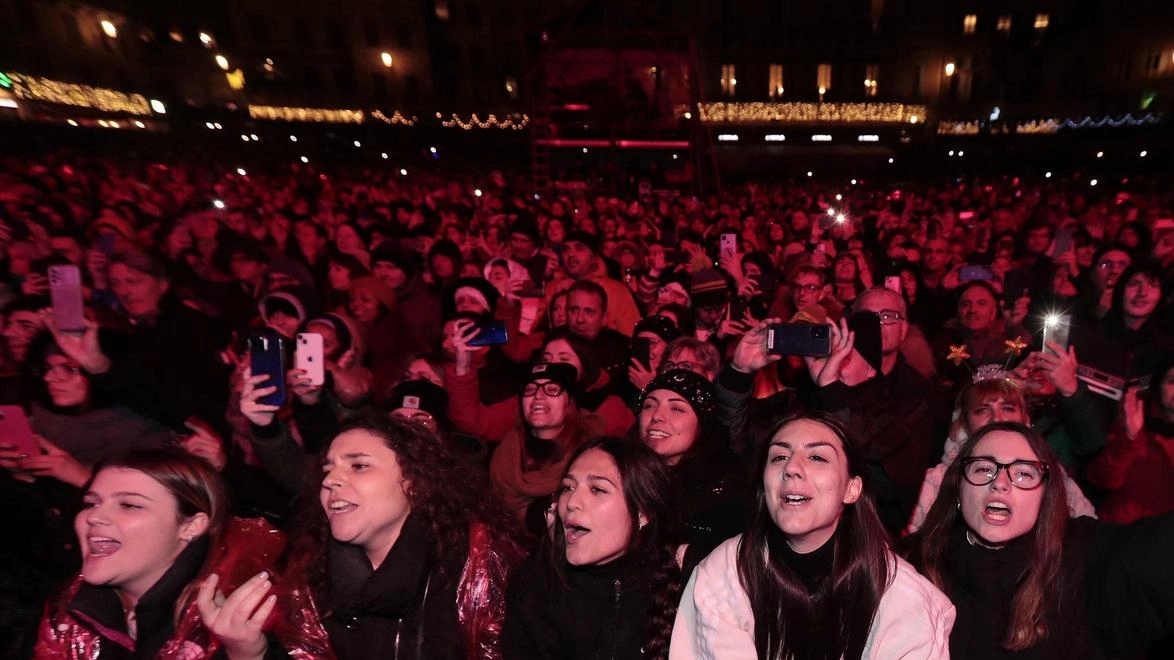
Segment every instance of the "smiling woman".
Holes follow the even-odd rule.
[[[944,595],[891,551],[863,477],[863,458],[842,424],[830,415],[805,414],[788,417],[778,424],[758,463],[757,508],[745,534],[724,542],[699,565],[684,592],[674,628],[670,658],[949,658],[947,642],[955,611]]]

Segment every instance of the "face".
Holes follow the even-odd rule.
[[[885,290],[872,293],[858,298],[854,306],[861,311],[867,311],[879,313],[885,311],[899,311],[904,317],[907,313],[903,298],[892,291]],[[903,318],[890,323],[881,325],[882,353],[886,355],[890,355],[898,351],[908,331],[908,321]]]
[[[544,362],[569,364],[575,367],[580,375],[583,374],[583,366],[581,361],[569,343],[564,339],[557,339],[548,343],[545,348],[543,353],[542,360]]]
[[[7,341],[9,351],[16,361],[23,362],[27,355],[28,348],[33,339],[41,330],[43,325],[40,316],[36,312],[25,310],[12,312],[9,317],[4,327],[4,336]]]
[[[533,240],[528,235],[521,233],[511,233],[509,239],[512,256],[524,258],[532,257],[535,252],[537,247]]]
[[[649,346],[649,354],[651,362],[652,371],[656,371],[661,361],[667,343],[660,336],[655,333],[647,331],[642,331],[635,336],[638,338],[648,340]]]
[[[417,359],[412,361],[402,375],[401,380],[407,381],[414,380],[426,380],[442,387],[444,386],[443,380],[427,361],[422,359]]]
[[[668,463],[673,466],[696,442],[700,427],[699,418],[688,401],[679,394],[670,390],[654,390],[646,396],[639,415],[639,429],[641,439]]]
[[[566,414],[569,401],[569,395],[565,390],[556,396],[549,396],[543,388],[543,384],[553,382],[546,379],[534,381],[538,386],[533,396],[521,396],[522,411],[527,424],[534,432],[551,431],[556,432],[561,430],[566,420]]]
[[[90,585],[112,587],[137,599],[159,580],[186,546],[185,538],[194,538],[204,533],[209,519],[204,513],[185,520],[181,518],[177,500],[162,484],[139,470],[109,467],[97,473],[84,499],[83,507],[75,519],[75,530],[82,548],[84,581]]]
[[[333,538],[337,541],[358,546],[363,549],[374,566],[378,566],[394,544],[411,509],[411,504],[407,494],[408,484],[403,476],[397,456],[380,437],[362,428],[341,433],[331,444],[322,464],[323,476],[320,503],[327,518]]]
[[[823,286],[820,276],[814,273],[803,273],[796,277],[791,289],[793,303],[797,309],[802,309],[815,304],[822,298],[822,292]]]
[[[933,272],[942,271],[946,266],[950,257],[948,241],[940,239],[929,239],[925,244],[923,251],[923,262],[926,270]]]
[[[45,360],[43,380],[54,405],[64,407],[80,406],[88,400],[89,390],[89,383],[78,364],[63,355],[51,355]]]
[[[687,369],[712,381],[715,374],[707,370],[706,367],[693,349],[685,347],[677,349],[660,365],[663,371],[673,368]]]
[[[1124,315],[1128,318],[1147,318],[1153,313],[1160,301],[1161,295],[1160,283],[1144,273],[1138,273],[1131,276],[1124,285],[1123,308]]]
[[[453,261],[449,256],[441,254],[437,254],[432,256],[430,263],[433,274],[438,279],[446,279],[452,277],[455,271],[455,265]]]
[[[230,269],[234,278],[240,282],[253,283],[259,282],[265,271],[264,264],[260,263],[242,255],[238,255],[233,257],[230,262]]]
[[[1111,250],[1102,255],[1101,259],[1094,265],[1093,279],[1100,290],[1113,287],[1124,270],[1130,266],[1132,262],[1131,257],[1125,252],[1118,250]]]
[[[325,242],[313,225],[307,222],[302,222],[295,225],[294,232],[295,239],[302,247],[306,251],[316,251],[319,244]]]
[[[562,222],[552,219],[547,222],[545,233],[548,240],[552,243],[559,244],[566,238],[566,230]]]
[[[365,290],[358,289],[350,291],[350,299],[348,307],[353,317],[361,323],[370,323],[374,321],[378,318],[380,310],[380,304],[373,294]]]
[[[1169,369],[1161,381],[1159,393],[1161,410],[1167,421],[1174,420],[1174,369]]]
[[[1045,227],[1029,230],[1026,239],[1026,249],[1033,254],[1042,254],[1049,246],[1051,239],[1051,230]]]
[[[549,320],[551,328],[559,328],[567,325],[567,295],[561,295],[555,297],[552,302],[549,312]]]
[[[767,509],[776,526],[782,531],[792,549],[800,553],[809,553],[819,548],[831,538],[837,527],[845,505],[854,504],[862,493],[862,478],[849,474],[848,463],[841,440],[832,430],[822,424],[809,420],[797,420],[782,427],[774,436],[768,449],[767,463],[762,477]]]
[[[160,300],[170,287],[166,280],[132,269],[121,263],[117,263],[109,267],[108,278],[111,289],[123,307],[131,317],[138,318],[150,317],[158,314]]]
[[[307,332],[321,335],[323,340],[323,352],[325,359],[332,360],[338,359],[341,347],[338,335],[334,328],[325,323],[312,323],[307,326]]]
[[[563,265],[569,277],[576,279],[583,278],[595,269],[595,256],[588,246],[578,241],[571,241],[566,244],[562,256]]]
[[[296,333],[300,323],[297,317],[289,315],[281,311],[276,311],[269,315],[266,324],[268,327],[277,331],[287,338],[293,338]]]
[[[846,257],[836,259],[834,266],[834,274],[837,281],[842,282],[851,282],[855,280],[857,275],[857,269],[855,259]]]
[[[350,273],[344,266],[336,263],[331,263],[328,272],[329,284],[332,289],[336,291],[346,291],[349,289],[351,280]]]
[[[599,449],[592,449],[585,452],[570,465],[560,487],[557,506],[566,541],[566,558],[568,563],[574,566],[606,564],[622,556],[628,547],[633,530],[632,517],[622,489],[622,481],[615,460],[607,453]]]
[[[689,299],[687,295],[680,290],[674,287],[659,287],[657,293],[657,303],[661,305],[674,304],[689,307]]]
[[[491,311],[486,306],[482,299],[475,295],[462,291],[454,296],[454,308],[457,313],[468,313],[479,314]]]
[[[353,228],[343,225],[338,228],[335,238],[337,247],[340,252],[347,253],[354,253],[364,251],[365,247],[361,238]]]
[[[1013,398],[1004,396],[997,393],[968,407],[964,412],[965,416],[965,428],[968,435],[973,435],[983,427],[990,423],[1007,421],[1012,422],[1029,423],[1027,414],[1022,408],[1020,402]]]
[[[726,305],[711,305],[696,308],[694,313],[697,325],[707,328],[712,328],[717,327],[725,315],[727,309]]]
[[[994,320],[998,313],[998,305],[993,295],[986,288],[979,286],[972,286],[963,293],[958,303],[958,321],[962,327],[971,332],[978,332],[986,329]]]
[[[390,417],[419,424],[434,434],[439,432],[439,425],[435,418],[429,413],[423,410],[408,408],[398,408],[393,410],[389,414]]]
[[[1026,491],[1012,485],[1007,469],[1002,469],[991,483],[984,486],[976,486],[963,479],[960,485],[960,509],[967,526],[986,545],[999,546],[1028,533],[1034,528],[1040,511],[1045,485]],[[983,437],[974,447],[971,456],[985,456],[1004,464],[1022,460],[1039,461],[1038,457],[1022,435],[1009,431],[994,431]]]
[[[393,263],[386,261],[378,261],[373,265],[372,274],[385,282],[388,286],[398,290],[406,283],[408,278],[406,273],[398,266]]]
[[[567,322],[572,332],[589,339],[594,339],[599,333],[603,325],[604,313],[601,300],[599,296],[590,292],[582,291],[573,291],[568,295]]]

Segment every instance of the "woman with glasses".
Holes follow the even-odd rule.
[[[1121,528],[1086,518],[1069,519],[1064,485],[1058,477],[1057,459],[1041,435],[1015,422],[998,422],[984,427],[966,442],[946,472],[942,487],[920,531],[908,539],[908,559],[954,602],[958,614],[950,639],[951,657],[957,660],[1000,658],[1132,658],[1174,629],[1174,572],[1168,570],[1169,557],[1174,556],[1174,515],[1155,517]]]
[[[501,496],[507,512],[520,522],[529,520],[528,528],[532,533],[545,530],[544,508],[558,488],[563,473],[574,451],[588,439],[602,434],[603,422],[597,416],[581,412],[577,403],[578,389],[578,372],[572,365],[560,363],[540,363],[531,367],[519,391],[519,410],[514,427],[503,436],[491,459],[490,473],[493,489]],[[528,513],[534,503],[542,509]]]

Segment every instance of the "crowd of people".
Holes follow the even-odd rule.
[[[741,185],[701,199],[678,191],[623,197],[583,190],[535,194],[511,173],[454,174],[280,164],[247,173],[178,155],[166,158],[53,152],[34,158],[0,157],[0,499],[14,524],[0,543],[0,655],[12,658],[505,658],[1167,658],[1173,643],[1174,469],[1174,194],[1160,177],[1092,188],[1077,178],[767,183]],[[72,266],[80,276],[85,320],[73,328],[49,271]],[[306,335],[321,339],[322,381],[293,356]],[[258,336],[279,345],[285,368],[254,373]]]

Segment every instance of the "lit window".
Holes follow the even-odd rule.
[[[977,16],[973,14],[964,15],[963,26],[963,32],[968,35],[976,33]]]
[[[877,89],[878,65],[872,64],[866,66],[865,87],[865,95],[868,97],[875,97],[877,93]]]
[[[770,64],[769,71],[768,94],[770,98],[781,98],[784,92],[783,71],[783,65],[779,64]]]
[[[1037,30],[1044,30],[1048,28],[1049,22],[1049,15],[1041,13],[1035,16],[1034,27]]]
[[[723,64],[721,67],[721,88],[724,95],[731,97],[735,96],[737,80],[735,66],[734,64]]]
[[[996,27],[999,32],[1008,33],[1011,31],[1012,23],[1012,17],[1009,15],[1002,15],[998,17]]]
[[[832,64],[819,64],[817,71],[817,85],[820,90],[820,94],[824,93],[831,88],[832,76]]]

